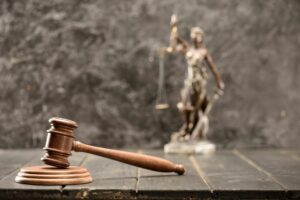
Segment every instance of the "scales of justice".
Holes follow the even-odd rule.
[[[214,102],[223,94],[224,84],[218,71],[210,55],[203,42],[204,32],[200,27],[193,27],[190,32],[191,40],[190,44],[178,35],[178,23],[176,15],[172,15],[170,25],[171,30],[170,37],[170,46],[159,48],[159,68],[158,91],[158,96],[155,108],[159,110],[170,108],[167,102],[166,92],[164,82],[164,56],[168,53],[176,53],[183,54],[185,58],[187,67],[187,72],[185,78],[183,87],[181,91],[181,99],[177,106],[178,109],[183,116],[184,122],[179,131],[175,132],[171,135],[171,141],[164,146],[164,153],[171,153],[204,154],[214,152],[216,148],[216,145],[206,139],[209,128],[209,122],[208,115]],[[206,69],[206,65],[209,68],[216,82],[216,88],[213,95],[209,95],[207,89],[208,74]]]

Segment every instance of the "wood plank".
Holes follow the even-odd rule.
[[[24,161],[22,164],[18,164],[18,167],[14,169],[14,171],[7,175],[3,177],[0,183],[0,200],[9,199],[39,199],[43,198],[56,199],[61,197],[60,186],[48,186],[28,185],[16,183],[14,179],[19,171],[20,168],[24,166],[42,165],[44,164],[40,161],[40,157],[45,153],[40,150],[17,150],[15,151],[5,151],[8,157],[4,158],[1,155],[1,160],[9,163],[15,163],[21,160]],[[12,165],[15,166],[17,165]]]
[[[150,155],[158,156],[169,160],[175,163],[180,164],[184,164],[186,171],[185,175],[180,176],[175,173],[164,173],[152,171],[144,169],[139,169],[139,178],[137,187],[138,195],[138,199],[148,199],[146,198],[155,199],[165,199],[200,198],[210,198],[211,194],[209,187],[205,183],[199,175],[193,165],[193,164],[186,155],[165,154],[160,150],[150,150],[146,151],[143,151],[143,153]]]
[[[137,167],[132,166],[125,164],[109,159],[93,155],[89,155],[82,164],[82,166],[87,168],[91,174],[93,178],[93,182],[88,184],[80,185],[70,185],[66,186],[63,190],[64,197],[71,198],[81,198],[112,199],[116,198],[117,199],[123,198],[124,199],[130,199],[136,196],[135,188],[137,180]]]
[[[68,159],[71,166],[73,165],[74,166],[80,166],[84,163],[88,156],[88,154],[80,152],[72,152],[72,154]]]
[[[174,173],[161,173],[138,168],[100,157],[83,153],[74,152],[69,160],[72,165],[81,165],[86,167],[91,173],[94,179],[93,183],[81,185],[69,186],[34,186],[15,183],[14,179],[18,171],[21,166],[43,165],[39,158],[45,153],[41,150],[10,150],[8,151],[0,150],[0,200],[11,199],[72,199],[79,198],[102,199],[181,199],[185,198],[196,199],[201,199],[205,198],[214,199],[300,199],[300,161],[298,151],[283,150],[241,151],[221,151],[211,155],[202,156],[164,155],[162,151],[145,151],[144,153],[163,157],[177,163],[184,163],[187,169],[187,173],[183,176],[179,176]]]
[[[6,176],[7,175],[14,171],[33,158],[34,156],[37,152],[37,150],[0,150],[0,180]]]
[[[294,159],[298,161],[300,161],[300,150],[291,150],[281,149],[280,152],[281,153],[285,155],[289,156],[293,159]]]
[[[212,188],[216,198],[221,196],[230,198],[276,198],[280,198],[284,196],[284,192],[281,186],[274,182],[273,180],[263,173],[259,171],[249,164],[230,151],[219,151],[214,154],[208,155],[200,155],[194,156],[198,163],[201,171],[204,177]]]
[[[291,191],[289,190],[296,191],[300,191],[300,160],[297,159],[292,152],[288,151],[274,150],[261,150],[257,151],[240,151],[245,157],[254,162],[257,166],[261,168],[268,174],[280,183],[286,190]]]

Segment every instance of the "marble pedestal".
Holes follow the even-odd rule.
[[[206,140],[202,140],[204,141],[192,142],[194,141],[175,142],[171,142],[167,144],[164,145],[164,152],[168,154],[207,154],[215,152],[216,148],[216,145]]]

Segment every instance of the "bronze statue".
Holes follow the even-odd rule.
[[[177,105],[179,111],[183,114],[184,120],[184,124],[180,131],[172,134],[171,141],[199,141],[206,138],[209,126],[208,114],[211,108],[213,101],[223,94],[224,84],[211,56],[205,46],[203,41],[204,33],[200,27],[193,27],[190,32],[191,40],[191,44],[189,43],[179,36],[178,31],[178,24],[176,15],[172,15],[170,24],[171,28],[170,41],[170,46],[161,48],[159,53],[163,55],[166,53],[182,53],[185,57],[187,64],[187,74],[184,81],[184,85],[181,94],[181,100]],[[208,75],[205,66],[205,62],[211,71],[215,79],[216,85],[215,95],[211,98],[207,93],[206,85],[208,79]]]

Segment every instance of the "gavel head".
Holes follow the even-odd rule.
[[[51,128],[46,132],[48,133],[46,143],[44,148],[42,149],[46,150],[46,153],[41,159],[44,163],[53,166],[60,168],[65,168],[69,167],[68,157],[71,155],[71,152],[73,144],[74,139],[73,132],[78,126],[76,122],[67,119],[59,118],[54,117],[56,118],[51,118],[49,121],[51,125]]]

